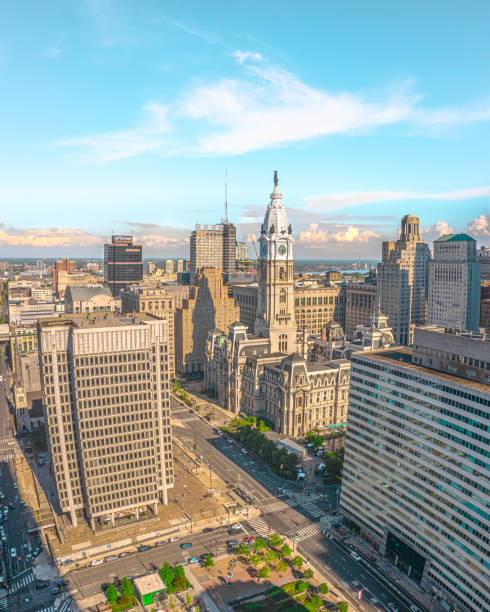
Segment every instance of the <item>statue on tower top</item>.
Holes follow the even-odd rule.
[[[278,187],[278,173],[276,169],[274,172],[274,186]]]

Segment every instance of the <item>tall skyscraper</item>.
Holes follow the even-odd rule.
[[[248,243],[246,242],[237,242],[236,245],[236,260],[239,261],[244,261],[249,259],[248,248]]]
[[[449,234],[434,240],[433,260],[429,261],[428,287],[429,291],[428,308],[428,323],[464,330],[478,331],[480,314],[480,286],[481,282],[480,263],[477,259],[476,241],[466,234]]]
[[[430,251],[428,246],[421,236],[419,218],[413,215],[406,215],[401,222],[400,240],[383,242],[382,255],[382,263],[378,264],[377,287],[380,311],[388,317],[388,322],[398,343],[407,345],[411,343],[411,332],[414,325],[426,324],[427,314],[428,272],[428,262],[430,258]]]
[[[175,264],[174,260],[170,259],[166,259],[168,260],[165,260],[165,274],[170,276],[174,274],[175,270]]]
[[[123,316],[112,313],[83,315],[66,315],[56,320],[41,320],[38,325],[41,384],[52,466],[62,511],[69,514],[72,524],[76,526],[83,513],[95,532],[100,525],[114,524],[120,516],[138,516],[143,505],[156,515],[158,503],[168,503],[167,490],[173,486],[173,468],[169,398],[168,345],[168,322],[148,315]]]
[[[481,280],[490,282],[490,247],[481,246],[478,252],[478,259],[481,265]]]
[[[382,554],[441,603],[445,610],[480,612],[490,609],[488,460],[490,449],[488,433],[490,425],[490,338],[472,333],[446,333],[443,327],[427,327],[414,329],[414,349],[399,347],[352,355],[348,426],[340,503],[340,510]]]
[[[190,240],[190,264],[189,268],[191,275],[191,284],[194,284],[197,272],[201,267],[213,267],[225,272],[233,272],[236,268],[236,229],[233,224],[226,222],[225,223],[213,225],[196,225],[196,229],[191,233]]]
[[[104,280],[111,290],[113,297],[119,297],[121,290],[129,286],[142,280],[143,276],[142,245],[134,244],[132,236],[113,235],[111,242],[104,245]]]

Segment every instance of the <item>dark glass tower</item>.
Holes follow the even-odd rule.
[[[143,276],[142,249],[142,245],[133,244],[133,236],[112,235],[112,242],[104,245],[104,279],[114,297],[119,297],[122,289],[127,287],[142,280]]]

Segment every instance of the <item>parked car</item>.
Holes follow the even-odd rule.
[[[119,556],[120,558],[125,557],[130,555],[132,553],[129,551],[125,551],[119,554]]]
[[[169,539],[169,542],[174,543],[172,542],[176,542],[180,540],[180,537],[176,536],[174,536]]]
[[[192,547],[192,543],[188,543],[188,542],[186,543],[182,543],[180,546],[181,549],[186,549]]]
[[[242,532],[242,530],[241,528],[237,529],[236,528],[232,528],[228,530],[228,533],[231,535],[235,535]]]
[[[97,560],[92,560],[90,564],[91,567],[97,566],[103,564],[103,560],[99,559],[95,559]]]
[[[146,551],[151,550],[152,547],[148,545],[142,545],[138,547],[138,552],[142,552]]]
[[[155,546],[158,547],[165,545],[167,543],[164,541],[159,541],[155,543]]]
[[[213,531],[214,529],[209,527],[204,529],[203,528],[203,533],[209,533]]]
[[[234,523],[232,526],[232,528],[237,529],[241,529],[242,527],[240,523]]]
[[[351,557],[357,561],[360,561],[361,559],[361,558],[356,552],[352,551],[351,553]]]
[[[228,540],[226,543],[228,547],[233,548],[233,547],[237,547],[239,543],[238,540]]]
[[[188,559],[189,563],[192,564],[199,563],[200,561],[199,557],[195,557],[195,556]]]
[[[118,559],[118,555],[109,555],[104,558],[104,561],[107,562],[112,561]]]
[[[254,542],[255,538],[252,536],[248,536],[242,540],[246,543]]]
[[[12,558],[15,558],[17,556],[16,552],[16,548],[12,546],[10,554]]]

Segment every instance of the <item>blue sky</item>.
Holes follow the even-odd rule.
[[[296,257],[380,257],[381,240],[394,237],[403,213],[419,214],[427,241],[450,231],[468,231],[483,244],[490,243],[490,37],[490,5],[486,2],[346,1],[286,2],[183,2],[95,0],[0,1],[0,143],[0,254],[4,256],[101,255],[103,239],[111,233],[133,231],[145,244],[145,256],[174,256],[188,253],[188,234],[196,222],[215,223],[222,217],[225,168],[229,176],[230,215],[244,238],[255,233],[271,192],[273,170],[277,168],[296,239]]]

